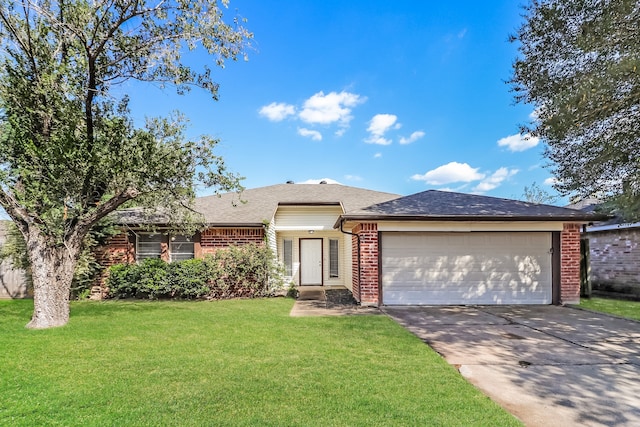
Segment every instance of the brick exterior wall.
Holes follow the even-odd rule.
[[[105,298],[108,290],[105,286],[105,282],[108,272],[108,267],[117,264],[124,263],[126,264],[135,262],[135,242],[133,238],[129,238],[129,234],[125,231],[120,234],[113,236],[108,239],[107,245],[95,249],[94,254],[97,263],[105,268],[92,286],[90,298],[99,300]]]
[[[96,249],[95,254],[96,261],[101,265],[107,267],[121,263],[131,263],[135,261],[135,247],[133,239],[130,239],[127,232],[123,232],[110,238],[109,239],[107,245]]]
[[[627,228],[592,232],[587,234],[590,252],[591,281],[593,289],[608,292],[616,292],[640,295],[640,228]]]
[[[357,253],[357,246],[354,247],[352,262],[353,273],[353,293],[354,297],[361,305],[368,306],[378,306],[380,302],[379,299],[379,266],[378,262],[379,246],[377,224],[373,223],[364,223],[355,227],[352,232],[358,235],[360,240],[360,263],[358,266]],[[357,240],[352,243],[357,245]]]
[[[264,237],[264,228],[211,228],[202,232],[200,236],[200,247],[201,255],[211,254],[217,250],[231,246],[240,246],[251,243],[261,245],[265,244]]]
[[[219,249],[226,248],[232,245],[239,246],[250,243],[264,244],[264,228],[218,228],[208,229],[195,235],[194,242],[194,257],[200,258]],[[108,267],[120,263],[132,263],[136,261],[135,248],[135,237],[124,232],[110,238],[107,245],[95,250],[96,262],[107,268],[103,273],[92,288],[91,299],[103,299],[107,290],[104,285]],[[164,241],[161,245],[162,251],[162,259],[169,260],[168,243]]]
[[[560,236],[561,265],[560,272],[560,302],[563,304],[570,304],[579,303],[580,297],[580,224],[570,223],[565,223]]]

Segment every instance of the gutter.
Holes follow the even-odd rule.
[[[357,234],[349,232],[343,230],[343,225],[344,221],[342,217],[340,217],[334,227],[334,228],[338,228],[337,226],[339,222],[339,230],[344,234],[349,235],[356,238],[357,244],[357,265],[358,279],[359,283],[361,279],[361,245],[360,236]],[[353,288],[352,291],[353,294]]]
[[[432,216],[418,215],[344,215],[339,218],[338,222],[349,221],[364,221],[368,222],[377,221],[451,221],[459,222],[478,221],[545,221],[568,222],[591,222],[609,219],[609,217],[604,215],[592,216],[579,215],[575,216],[518,216],[514,215],[510,216],[489,216],[467,215]],[[337,222],[334,228],[337,228],[338,224]]]
[[[640,227],[640,222],[636,222],[634,223],[625,223],[605,225],[598,226],[594,225],[587,226],[584,231],[587,232],[594,232],[601,231],[618,230],[625,229],[636,228]]]

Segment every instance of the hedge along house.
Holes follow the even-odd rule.
[[[110,240],[110,244],[99,253],[99,261],[106,266],[122,262],[129,263],[148,258],[159,258],[169,261],[191,258],[199,258],[223,248],[251,243],[268,245],[285,268],[286,279],[298,285],[343,286],[350,289],[352,281],[351,236],[333,228],[339,217],[346,212],[393,199],[399,195],[334,184],[297,184],[290,183],[245,190],[240,194],[232,193],[196,198],[194,209],[203,215],[206,228],[192,236],[172,235],[162,231],[162,216],[150,220],[158,226],[154,232],[145,231],[144,223],[150,221],[140,216],[137,210],[125,210],[118,214],[118,221],[126,231]]]
[[[553,304],[578,302],[580,285],[580,227],[603,217],[570,209],[491,197],[430,190],[405,197],[335,184],[281,184],[243,191],[241,198],[233,193],[197,198],[194,208],[205,216],[206,228],[193,236],[171,236],[162,232],[150,233],[143,231],[135,214],[121,216],[123,225],[129,230],[114,238],[103,253],[102,263],[131,262],[150,257],[172,260],[199,257],[228,246],[256,243],[269,245],[285,269],[287,278],[301,286],[343,286],[349,289],[357,301],[364,305]]]

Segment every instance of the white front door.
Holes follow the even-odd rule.
[[[300,285],[322,285],[322,268],[322,239],[300,239]]]

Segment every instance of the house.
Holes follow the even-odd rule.
[[[490,197],[431,190],[404,197],[396,195],[334,184],[294,184],[290,183],[246,190],[240,198],[232,193],[196,199],[195,208],[204,215],[207,228],[194,236],[173,236],[139,231],[134,214],[123,222],[129,231],[114,238],[104,253],[103,262],[139,260],[148,257],[160,257],[168,261],[201,256],[227,246],[254,242],[269,245],[285,268],[287,276],[298,285],[344,286],[350,290],[357,301],[364,305],[505,304],[545,304],[574,303],[579,300],[580,276],[580,226],[601,218],[594,214],[558,207]]]
[[[582,238],[586,241],[589,252],[589,279],[592,290],[597,293],[623,295],[631,297],[640,298],[640,222],[626,222],[617,216],[606,220],[584,225],[582,229]],[[586,212],[594,212],[601,201],[594,199],[588,199],[568,207]]]
[[[242,194],[230,193],[197,198],[195,202],[195,210],[203,214],[207,228],[193,236],[169,236],[161,231],[149,232],[138,226],[149,219],[141,217],[138,210],[124,211],[119,217],[119,223],[126,227],[127,232],[112,238],[109,246],[98,254],[101,264],[109,266],[120,262],[133,262],[152,257],[168,261],[205,256],[221,248],[249,243],[268,244],[282,263],[289,279],[297,285],[343,286],[350,289],[352,281],[351,236],[333,228],[336,221],[343,213],[400,197],[399,195],[334,184],[296,184],[290,183],[245,190]]]

